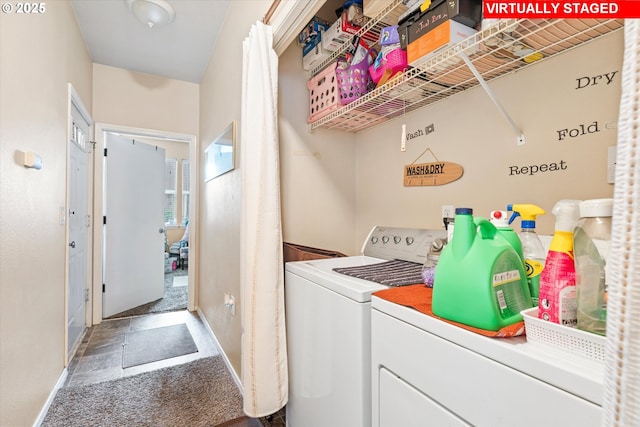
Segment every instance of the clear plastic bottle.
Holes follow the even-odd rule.
[[[540,238],[535,230],[537,216],[545,214],[545,211],[537,205],[527,204],[515,204],[508,205],[507,209],[515,212],[522,217],[521,228],[519,235],[522,247],[529,288],[531,294],[533,306],[538,306],[539,289],[540,275],[544,267],[547,254]],[[510,223],[516,218],[512,217]]]
[[[546,252],[540,239],[535,230],[535,221],[531,221],[523,220],[519,236],[521,240],[525,259],[525,263],[530,290],[532,298],[532,302],[534,306],[538,305],[540,275],[544,268],[546,256]]]
[[[574,251],[576,270],[577,309],[577,324],[579,329],[602,335],[606,334],[606,262],[610,245],[613,204],[613,199],[594,199],[581,202],[580,207],[580,218],[574,230]]]

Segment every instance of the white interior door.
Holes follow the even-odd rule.
[[[87,293],[89,279],[87,266],[88,256],[88,230],[90,226],[88,194],[88,183],[89,179],[88,164],[89,157],[88,142],[89,125],[84,121],[74,104],[72,111],[72,126],[70,147],[68,224],[69,233],[67,307],[67,329],[68,333],[67,346],[67,353],[70,357],[82,337],[85,326]]]
[[[105,136],[104,189],[104,200],[103,204],[105,213],[103,264],[103,319],[107,317],[164,297],[164,233],[163,214],[165,150],[108,132]]]

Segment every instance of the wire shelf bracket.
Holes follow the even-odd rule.
[[[526,141],[523,133],[518,125],[516,124],[495,94],[481,75],[468,57],[464,52],[459,52],[458,54],[463,60],[478,81],[489,97],[514,130],[516,134],[516,141],[517,145],[524,145]]]

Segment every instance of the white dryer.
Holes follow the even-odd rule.
[[[602,414],[604,363],[567,353],[550,346],[528,342],[524,336],[508,338],[489,338],[439,320],[411,308],[400,306],[374,295],[372,299],[372,349],[373,427],[429,426],[526,427],[553,426],[576,427],[599,427]]]
[[[447,238],[445,230],[433,230],[381,227],[377,226],[372,229],[363,246],[362,255],[318,260],[290,262],[285,266],[285,289],[287,344],[289,367],[289,398],[286,408],[286,424],[291,427],[371,427],[371,293],[382,289],[421,282],[421,270],[430,246],[434,240]]]

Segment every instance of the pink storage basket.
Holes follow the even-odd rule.
[[[388,52],[386,56],[382,58],[377,68],[375,68],[376,63],[368,68],[372,79],[376,83],[378,83],[387,69],[391,69],[392,71],[391,76],[395,75],[397,72],[404,71],[408,66],[406,51],[399,48]]]
[[[309,116],[306,122],[310,123],[323,117],[341,106],[338,101],[339,101],[338,87],[335,70],[335,64],[327,67],[322,71],[307,82],[307,87],[309,91],[310,104],[309,105]]]
[[[340,62],[345,60],[339,60],[336,69],[336,74],[341,104],[346,105],[357,99],[368,92],[373,84],[369,71],[369,54],[362,61],[355,65],[352,65],[345,68],[340,67]]]

